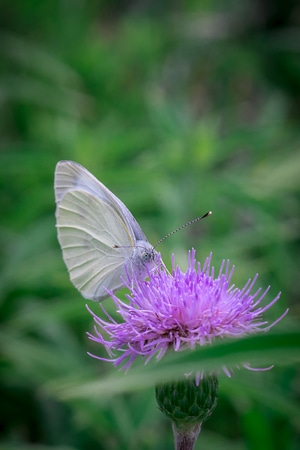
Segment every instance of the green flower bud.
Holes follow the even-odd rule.
[[[216,406],[217,402],[218,380],[215,375],[210,375],[202,378],[197,386],[194,378],[162,384],[156,386],[156,397],[159,408],[165,415],[178,425],[201,423],[209,418]]]

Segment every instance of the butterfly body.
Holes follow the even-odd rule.
[[[147,239],[139,225],[125,205],[107,188],[82,166],[72,161],[61,161],[56,165],[55,178],[56,217],[57,225],[58,239],[62,249],[64,260],[69,272],[71,280],[84,297],[99,302],[109,295],[107,291],[116,291],[124,285],[124,280],[145,278],[149,272],[155,267],[157,260],[157,253]]]

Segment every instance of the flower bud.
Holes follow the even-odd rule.
[[[156,397],[159,408],[162,412],[174,422],[181,424],[201,423],[209,418],[216,406],[217,402],[218,380],[215,375],[203,376],[197,386],[195,379],[191,378],[175,382],[156,385]]]

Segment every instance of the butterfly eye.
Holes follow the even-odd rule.
[[[145,252],[142,257],[142,261],[145,263],[146,263],[152,260],[153,258],[152,251],[151,253],[149,252]]]
[[[141,257],[143,263],[146,264],[151,262],[151,263],[155,261],[156,260],[156,256],[157,254],[153,248],[150,250],[145,250]]]

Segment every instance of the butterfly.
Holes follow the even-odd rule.
[[[63,258],[69,272],[71,281],[84,297],[98,302],[109,296],[108,291],[115,291],[124,286],[124,280],[133,279],[142,280],[156,267],[158,254],[148,240],[136,220],[126,206],[104,185],[93,176],[89,171],[79,164],[71,161],[61,161],[56,165],[54,186],[56,205],[56,223],[58,238],[63,254]]]

